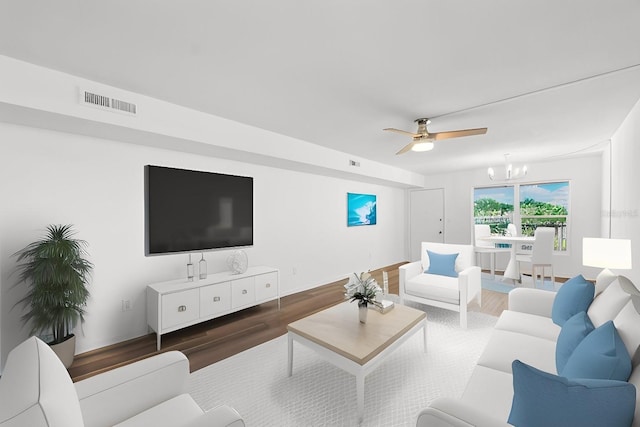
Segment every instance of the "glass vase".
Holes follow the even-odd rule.
[[[207,263],[205,259],[204,260],[204,256],[202,253],[202,257],[200,261],[199,262],[199,279],[206,279],[207,277]]]
[[[360,323],[366,324],[368,311],[367,303],[365,302],[358,302],[358,306],[359,318]]]

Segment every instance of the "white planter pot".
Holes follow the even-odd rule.
[[[73,362],[75,353],[75,347],[76,339],[75,335],[70,335],[66,340],[61,343],[57,344],[50,345],[50,346],[60,359],[65,367],[65,368],[69,368]]]

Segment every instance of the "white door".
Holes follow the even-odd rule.
[[[444,243],[444,189],[431,189],[429,190],[419,190],[410,192],[410,247],[411,261],[415,261],[421,259],[421,243],[424,241]]]

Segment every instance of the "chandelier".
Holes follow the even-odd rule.
[[[514,167],[510,160],[510,154],[508,153],[504,155],[505,159],[505,169],[504,180],[510,180],[514,179],[523,178],[527,173],[527,166],[523,165],[520,167]],[[496,175],[495,171],[493,167],[489,167],[487,171],[489,178],[492,180],[496,179]]]

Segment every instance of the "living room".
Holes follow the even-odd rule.
[[[470,244],[472,233],[472,188],[495,185],[485,173],[490,160],[483,161],[484,165],[428,175],[366,158],[366,152],[354,158],[362,165],[358,169],[348,166],[353,155],[147,96],[137,92],[16,59],[3,48],[0,60],[0,136],[0,179],[4,203],[0,225],[2,288],[0,296],[0,351],[3,366],[8,352],[29,335],[14,304],[21,296],[7,278],[16,251],[40,236],[47,224],[73,224],[78,233],[77,237],[87,241],[90,257],[95,266],[85,321],[77,342],[77,354],[147,334],[145,287],[152,283],[185,277],[188,255],[144,256],[144,165],[157,165],[254,177],[254,245],[246,249],[250,265],[268,265],[279,269],[280,294],[289,295],[340,279],[355,271],[366,271],[409,260],[408,194],[417,189],[443,188],[445,196],[445,242]],[[640,177],[635,165],[640,157],[636,141],[640,138],[640,107],[636,97],[612,134],[592,152],[528,162],[526,182],[571,181],[570,252],[557,257],[556,276],[568,278],[580,273],[593,280],[599,270],[582,266],[581,237],[631,238],[635,266],[640,262],[639,198],[634,185]],[[140,111],[139,117],[107,113],[77,104],[78,86],[102,90],[123,99],[134,99]],[[373,227],[346,227],[346,204],[346,192],[376,194],[378,201],[378,223]],[[204,252],[209,272],[224,271],[229,251]],[[624,272],[635,283],[640,283],[637,269]],[[122,312],[122,301],[130,301],[129,310]]]

